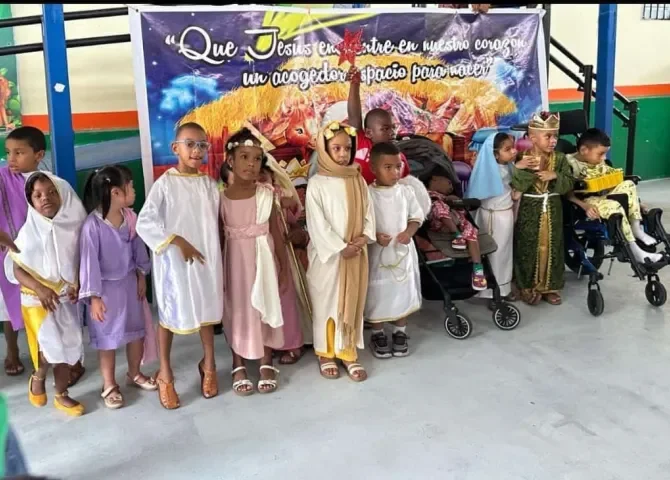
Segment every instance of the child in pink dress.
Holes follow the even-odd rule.
[[[260,360],[260,378],[258,386],[259,393],[272,393],[278,388],[277,376],[279,372],[273,365],[273,351],[284,348],[284,323],[280,294],[285,292],[290,282],[290,276],[286,253],[283,243],[278,221],[273,188],[257,182],[262,166],[268,161],[258,141],[246,127],[231,137],[226,145],[227,161],[233,172],[233,181],[221,194],[221,214],[225,238],[223,258],[224,266],[224,309],[223,322],[225,335],[233,353],[233,391],[242,396],[253,394],[253,385],[247,376],[246,360]],[[279,278],[286,279],[280,287]]]

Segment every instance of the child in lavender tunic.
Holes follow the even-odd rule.
[[[156,382],[140,372],[147,326],[143,302],[146,292],[145,277],[151,266],[147,249],[139,236],[133,235],[132,228],[124,214],[124,210],[128,204],[132,204],[135,195],[132,183],[117,167],[109,166],[94,172],[89,178],[85,189],[84,202],[89,213],[81,231],[80,298],[88,303],[88,324],[91,347],[99,351],[101,373],[103,377],[102,396],[107,407],[113,409],[123,407],[123,398],[115,379],[115,355],[118,348],[126,346],[128,361],[127,382],[146,390],[156,390]]]

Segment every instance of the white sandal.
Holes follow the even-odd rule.
[[[139,374],[132,378],[130,376],[127,372],[126,377],[127,384],[130,386],[135,386],[143,390],[148,391],[154,391],[158,389],[158,386],[155,380],[151,377],[144,376],[143,374]],[[139,382],[143,376],[147,379],[144,383]]]
[[[262,380],[264,379],[258,381],[258,388],[259,392],[263,394],[266,393],[270,393],[276,391],[278,384],[276,377],[279,373],[279,370],[273,366],[269,365],[261,365],[259,369],[262,373],[263,370],[271,370],[275,372],[275,379],[268,379]],[[268,386],[272,388],[261,388],[264,387],[268,387]]]
[[[103,399],[106,407],[113,410],[118,409],[124,406],[124,400],[118,385],[113,385],[102,391],[101,396]]]
[[[352,363],[345,366],[348,375],[350,379],[356,382],[361,382],[367,380],[367,372],[361,364],[357,363]],[[360,371],[366,372],[363,378],[354,376],[354,374]]]
[[[234,392],[238,395],[243,396],[248,396],[254,393],[253,387],[253,383],[247,378],[240,380],[236,381],[232,384],[232,388]],[[237,373],[241,371],[246,371],[246,366],[241,366],[232,370],[231,375],[233,376]],[[251,388],[248,390],[244,390],[240,388],[246,386]]]
[[[332,380],[340,378],[340,373],[338,365],[334,362],[327,362],[323,363],[319,362],[320,366],[320,370],[321,376],[327,379]],[[334,375],[328,375],[325,370],[335,370],[337,373]]]

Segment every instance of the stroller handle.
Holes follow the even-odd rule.
[[[449,200],[446,202],[448,206],[452,208],[470,210],[474,210],[478,209],[481,205],[481,200],[474,198],[469,198],[467,199]]]

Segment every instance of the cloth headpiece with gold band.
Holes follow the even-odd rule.
[[[548,131],[552,131],[559,130],[560,124],[560,113],[542,112],[533,115],[528,125],[528,129],[537,130]]]
[[[324,132],[324,137],[328,140],[332,139],[337,131],[343,130],[352,137],[356,137],[356,129],[352,126],[341,124],[337,121],[333,121],[325,127]]]

